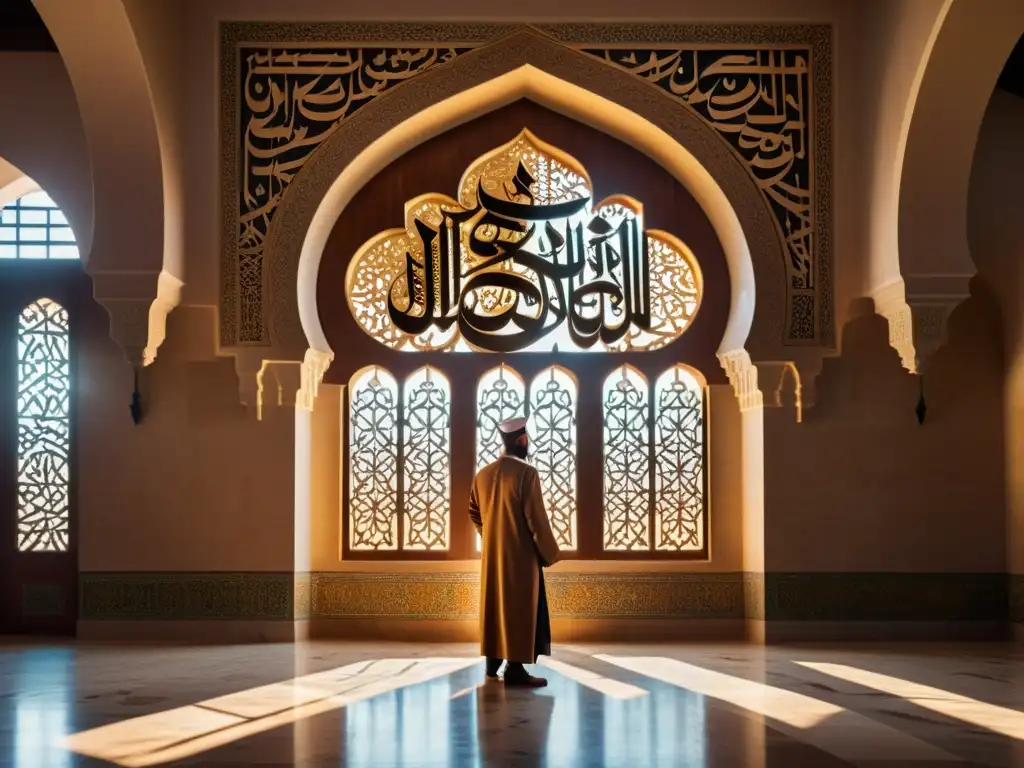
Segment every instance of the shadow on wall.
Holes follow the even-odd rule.
[[[926,367],[923,383],[928,410],[926,422],[919,426],[915,412],[922,380],[906,372],[888,341],[888,325],[867,299],[855,302],[843,331],[842,356],[826,361],[817,383],[817,404],[804,412],[804,424],[795,424],[790,410],[765,410],[766,569],[776,571],[875,571],[990,572],[1004,569],[1005,477],[1003,402],[1004,372],[1000,315],[992,293],[979,277],[971,283],[971,296],[950,317],[948,342]]]

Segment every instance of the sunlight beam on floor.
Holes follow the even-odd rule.
[[[358,663],[173,709],[104,726],[68,736],[63,747],[80,754],[109,761],[128,768],[143,768],[189,757],[274,728],[290,724],[299,719],[322,714],[393,690],[419,684],[478,664],[475,658],[430,659],[390,659]]]
[[[874,672],[839,664],[811,662],[794,662],[801,666],[852,683],[896,696],[927,710],[983,728],[1017,740],[1024,740],[1024,712],[984,702],[940,689]]]
[[[628,700],[647,695],[648,691],[633,685],[608,678],[595,672],[552,659],[543,659],[538,663],[582,685],[590,688],[609,697],[621,700]]]
[[[636,657],[596,655],[597,659],[741,708],[769,720],[768,725],[843,760],[855,763],[874,760],[957,763],[958,759],[949,753],[890,727],[839,706],[802,694],[747,679],[702,668],[673,659],[661,657]]]

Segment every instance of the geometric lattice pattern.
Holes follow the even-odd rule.
[[[649,388],[643,376],[625,365],[607,377],[604,388],[604,549],[609,551],[700,551],[704,546],[704,407],[702,386],[684,366],[677,365],[662,374],[656,381],[653,403],[649,402]]]
[[[402,399],[395,378],[384,369],[375,366],[356,373],[350,384],[348,449],[349,523],[349,549],[355,551],[435,551],[448,549],[450,541],[450,487],[451,479],[450,436],[450,389],[447,379],[435,369],[426,366],[414,372],[404,382]]]
[[[525,385],[521,376],[514,370],[503,364],[485,373],[478,386],[477,402],[476,465],[477,471],[498,459],[504,452],[499,427],[505,420],[525,417]]]
[[[609,375],[604,384],[604,549],[609,550],[629,551],[650,548],[650,496],[651,486],[650,427],[648,385],[644,377],[631,367],[624,365]]]
[[[80,255],[73,233],[65,216],[48,194],[40,190],[26,194],[0,209],[0,259],[78,259]]]
[[[398,389],[394,377],[378,366],[358,372],[350,385],[349,426],[349,547],[354,550],[397,550],[398,543]]]
[[[18,427],[17,479],[18,517],[18,551],[67,551],[69,542],[70,428],[70,392],[69,321],[68,312],[56,302],[43,298],[26,307],[20,314],[18,336],[18,379],[17,402]]]
[[[656,382],[655,391],[654,514],[655,549],[675,551],[700,550],[704,547],[705,427],[703,387],[684,366],[676,366],[661,375]]]
[[[413,372],[405,382],[403,425],[403,521],[404,525],[403,548],[409,550],[444,550],[449,547],[451,458],[450,445],[451,400],[449,382],[440,372],[428,366]]]
[[[538,470],[545,504],[554,536],[561,549],[574,551],[577,547],[577,412],[578,386],[574,377],[562,367],[553,366],[540,372],[531,383],[529,397],[529,427],[531,464]]]
[[[705,407],[703,386],[689,369],[679,364],[661,373],[652,389],[645,377],[631,365],[621,365],[603,381],[603,550],[609,552],[701,552],[705,547]],[[430,365],[416,370],[401,385],[385,370],[376,366],[359,371],[351,380],[348,418],[349,549],[353,551],[447,551],[450,547],[451,511],[451,391],[448,379]],[[476,391],[476,464],[478,470],[503,454],[498,425],[504,420],[527,415],[530,440],[530,463],[537,469],[553,534],[562,550],[578,550],[577,465],[577,417],[579,386],[573,374],[556,365],[540,371],[527,388],[521,375],[504,363],[482,375]]]

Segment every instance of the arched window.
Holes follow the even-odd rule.
[[[552,366],[536,376],[531,383],[529,420],[530,452],[533,463],[539,473],[546,507],[556,541],[562,549],[573,550],[577,549],[577,470],[576,466],[577,442],[577,410],[578,388],[575,378],[563,368]]]
[[[701,551],[704,547],[704,414],[703,387],[688,369],[677,364],[659,376],[655,385],[653,408],[649,396],[649,387],[643,376],[629,366],[622,366],[606,378],[604,385],[604,550],[629,552],[644,551],[670,552]]]
[[[79,252],[74,235],[64,215],[47,193],[39,190],[26,194],[0,209],[0,259],[79,259]]]
[[[18,507],[18,550],[23,551],[66,551],[69,543],[70,427],[70,396],[69,319],[67,311],[59,304],[43,297],[24,308],[19,318],[18,341],[18,446],[17,469]]]
[[[647,549],[650,545],[650,519],[651,492],[650,427],[648,386],[646,379],[631,366],[625,365],[610,373],[603,385],[604,435],[604,549],[609,550],[624,550]]]
[[[703,387],[688,369],[679,364],[660,375],[655,385],[654,438],[656,449],[654,453],[655,550],[700,551],[705,547],[705,415]]]
[[[405,383],[403,426],[403,490],[404,522],[403,548],[411,550],[443,550],[449,547],[450,517],[450,483],[451,467],[450,444],[451,399],[448,381],[437,369],[426,366],[411,374]]]
[[[700,374],[677,364],[683,354],[706,360],[716,318],[691,345],[672,345],[693,325],[704,297],[704,278],[692,248],[670,232],[649,227],[641,199],[596,189],[587,170],[569,153],[546,143],[525,127],[514,140],[472,159],[455,190],[412,189],[404,210],[376,218],[347,265],[345,284],[349,314],[343,318],[347,371],[389,360],[404,371],[397,384],[388,378],[384,421],[363,378],[354,383],[349,406],[367,411],[350,415],[352,476],[345,544],[358,557],[376,557],[357,549],[387,549],[409,559],[472,558],[477,537],[466,512],[473,475],[504,452],[498,426],[508,418],[527,417],[531,463],[537,471],[554,535],[566,558],[706,558],[704,381]],[[651,222],[675,220],[661,199],[649,209]],[[423,355],[430,366],[405,377],[415,367],[407,355]],[[365,434],[374,420],[382,425],[376,439]],[[364,544],[363,531],[373,531],[372,544]]]
[[[526,402],[524,381],[516,371],[503,364],[485,373],[479,382],[477,394],[476,469],[480,469],[502,456],[503,450],[499,427],[502,422],[517,417],[524,417]]]
[[[354,550],[398,550],[398,490],[399,486],[398,425],[398,389],[396,381],[387,371],[375,366],[357,373],[353,378],[350,387],[349,416],[349,494],[350,548]]]

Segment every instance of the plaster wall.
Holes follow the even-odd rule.
[[[86,140],[73,88],[59,54],[37,52],[0,52],[0,76],[5,84],[0,109],[5,118],[0,120],[0,157],[37,182],[64,211],[73,229],[82,254],[87,256],[91,248],[93,229],[92,173]],[[17,110],[18,119],[6,119],[8,109]]]
[[[1001,308],[1004,327],[1006,377],[1004,390],[1007,476],[1006,487],[1008,508],[1006,537],[1008,569],[1013,574],[1024,574],[1024,225],[1021,218],[1022,180],[1024,176],[1024,149],[1020,142],[1024,129],[1024,99],[996,89],[988,106],[976,149],[970,184],[968,231],[972,255],[983,279],[992,287]]]
[[[210,309],[183,308],[171,316],[168,341],[157,362],[139,374],[145,421],[136,428],[128,413],[132,390],[132,369],[106,331],[106,312],[94,303],[79,371],[79,468],[80,571],[286,571],[292,569],[294,524],[293,463],[295,416],[293,409],[268,408],[262,423],[253,419],[239,403],[233,360],[214,357],[214,332]]]
[[[801,425],[786,408],[765,410],[765,571],[992,572],[1004,570],[1003,529],[1005,517],[1001,333],[998,310],[991,296],[977,285],[977,295],[956,310],[950,322],[950,344],[938,353],[923,382],[927,408],[925,424],[919,426],[915,413],[921,380],[903,371],[897,353],[887,345],[887,321],[871,312],[871,302],[866,300],[844,329],[843,356],[826,362],[818,383],[818,405],[805,411]]]

